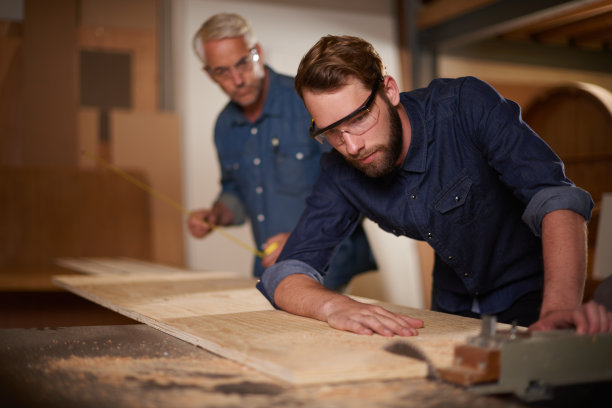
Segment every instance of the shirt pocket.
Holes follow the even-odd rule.
[[[277,146],[275,157],[275,174],[276,188],[279,193],[307,196],[310,192],[313,185],[320,171],[319,158],[320,160],[320,153],[318,149],[313,149],[311,145]]]
[[[472,193],[473,187],[473,182],[465,170],[460,173],[458,177],[446,185],[436,197],[434,203],[434,207],[437,212],[447,217],[452,222],[460,225],[464,225],[473,221],[478,215],[478,204],[474,198]]]

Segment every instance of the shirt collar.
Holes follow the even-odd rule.
[[[425,123],[418,105],[413,102],[409,97],[409,92],[401,94],[400,102],[408,115],[411,127],[411,140],[409,149],[401,166],[402,171],[421,173],[425,172],[427,159],[427,141],[425,127]]]

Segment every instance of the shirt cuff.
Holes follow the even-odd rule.
[[[268,300],[276,309],[277,307],[274,301],[274,295],[276,288],[281,281],[289,275],[298,274],[308,275],[323,285],[323,279],[316,269],[301,261],[288,259],[275,264],[266,269],[256,287]]]
[[[541,190],[536,193],[529,202],[521,218],[529,227],[536,236],[540,237],[542,221],[545,215],[556,210],[570,210],[582,215],[587,222],[591,219],[591,214],[594,203],[589,193],[579,187],[573,186],[562,186],[558,187],[549,187]]]
[[[216,202],[222,203],[228,207],[232,213],[234,218],[232,224],[233,225],[239,225],[243,224],[246,220],[246,213],[243,205],[239,199],[235,195],[226,193],[222,193],[217,199]]]

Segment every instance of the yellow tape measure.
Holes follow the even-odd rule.
[[[276,242],[274,242],[267,246],[264,251],[264,255],[268,255],[275,251],[278,247],[278,243]]]
[[[107,168],[113,171],[129,182],[135,185],[150,194],[162,200],[184,214],[191,218],[192,214],[180,204],[168,196],[161,193],[109,162],[82,149],[82,154],[98,162]],[[265,252],[262,252],[221,229],[217,226],[197,217],[196,219],[204,223],[212,229],[218,232],[238,245],[248,250],[257,256],[262,258],[272,252],[278,247],[278,243],[273,243],[266,248]]]

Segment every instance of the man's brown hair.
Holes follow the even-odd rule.
[[[323,37],[305,54],[300,63],[295,80],[295,89],[303,99],[303,89],[309,89],[316,92],[333,90],[345,85],[349,77],[353,77],[363,83],[365,87],[370,88],[385,75],[385,69],[380,57],[372,45],[361,38],[352,36],[335,36],[329,35]]]

